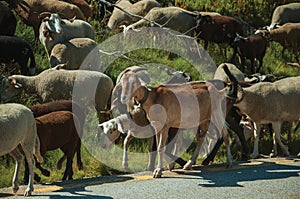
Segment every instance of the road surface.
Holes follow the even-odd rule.
[[[57,182],[49,184],[39,185],[35,185],[35,192],[31,198],[102,198],[151,198],[155,199],[162,198],[178,198],[182,199],[189,198],[268,198],[272,199],[279,198],[300,198],[300,158],[270,158],[252,160],[247,162],[235,162],[232,168],[226,169],[223,164],[212,165],[204,167],[202,166],[193,167],[192,171],[186,171],[179,169],[172,172],[165,171],[162,178],[153,180],[151,172],[143,172],[129,175],[111,176],[90,178],[65,182]],[[22,194],[25,188],[23,185],[16,196],[11,195],[11,188],[0,189],[0,197],[13,198],[22,198]]]

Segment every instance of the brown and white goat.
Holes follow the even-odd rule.
[[[123,104],[127,103],[130,107],[133,100],[134,102],[133,106],[139,105],[146,113],[147,118],[155,130],[157,140],[158,152],[158,164],[153,175],[155,177],[161,177],[163,168],[162,161],[166,144],[169,127],[177,128],[192,129],[196,132],[197,144],[197,148],[189,162],[184,167],[191,167],[195,162],[203,142],[205,136],[210,128],[216,128],[220,133],[221,129],[224,138],[227,150],[227,161],[228,165],[232,164],[227,131],[223,128],[225,115],[223,109],[226,102],[225,94],[226,94],[228,88],[218,91],[212,83],[208,82],[191,82],[183,84],[178,84],[162,85],[149,88],[133,73],[124,74],[121,82],[122,86],[121,101]],[[225,70],[229,73],[228,68],[224,67]],[[166,156],[167,160],[170,159]]]

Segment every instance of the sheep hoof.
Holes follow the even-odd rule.
[[[162,168],[158,168],[156,169],[155,169],[153,174],[153,178],[161,178],[162,174]]]
[[[32,195],[32,191],[30,190],[26,190],[24,194],[25,197],[31,196]]]

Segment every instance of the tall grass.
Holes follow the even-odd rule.
[[[293,0],[282,0],[278,1],[266,0],[228,0],[212,0],[192,1],[176,0],[171,3],[191,10],[210,11],[214,11],[231,16],[238,16],[254,27],[260,27],[269,24],[272,12],[277,5],[295,1]],[[167,77],[164,67],[170,67],[176,70],[181,70],[190,73],[194,80],[204,79],[201,76],[189,61],[184,58],[162,50],[150,49],[141,49],[124,54],[131,59],[117,58],[105,71],[114,81],[123,69],[129,66],[144,64],[151,64],[151,69],[150,73],[159,74],[158,78],[153,84],[164,81]],[[103,175],[109,175],[119,172],[104,165],[98,160],[105,160],[106,163],[109,160],[121,170],[121,156],[117,156],[113,158],[116,150],[122,150],[122,142],[116,147],[108,151],[99,148],[97,143],[93,143],[95,137],[97,122],[93,114],[86,122],[84,144],[95,144],[95,150],[91,156],[90,146],[82,147],[82,155],[84,167],[83,171],[78,171],[74,164],[74,179]],[[278,44],[272,42],[264,59],[264,64],[261,71],[263,73],[272,73],[279,76],[295,76],[300,74],[299,70],[288,66],[285,62],[293,60],[293,56],[287,50],[282,58],[281,53],[282,47]],[[16,36],[26,39],[33,47],[37,65],[37,73],[49,68],[50,66],[44,47],[39,42],[35,43],[32,28],[27,26],[18,18],[18,22]],[[134,140],[130,146],[130,151],[144,153],[139,159],[130,159],[129,166],[133,172],[143,170],[147,164],[148,158],[146,154],[147,148],[147,144],[146,140]],[[43,166],[51,171],[51,177],[42,177],[42,182],[48,182],[61,180],[63,171],[57,171],[56,166],[57,161],[62,155],[61,150],[55,150],[47,153]],[[11,186],[11,181],[15,165],[14,160],[7,155],[0,158],[0,187]],[[224,62],[228,62],[233,50],[227,49],[227,57],[221,56],[219,48],[216,44],[210,44],[208,52],[214,62],[218,65]],[[115,33],[109,33],[103,34],[104,23],[103,23],[94,18],[90,22],[94,27],[97,32],[96,41],[100,44]],[[24,104],[28,106],[38,103],[39,99],[33,95],[22,94],[11,101]],[[299,136],[295,136],[292,145],[292,150],[296,153],[299,148],[295,143],[299,143]],[[224,161],[224,147],[218,154],[217,161]],[[268,136],[265,136],[263,141],[259,144],[272,146]],[[186,159],[190,158],[192,149],[182,156]],[[165,4],[167,1],[159,1]],[[190,146],[193,150],[194,145]],[[23,176],[23,167],[21,173]],[[4,73],[0,71],[1,75]]]

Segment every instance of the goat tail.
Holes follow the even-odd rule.
[[[43,158],[40,153],[40,141],[38,136],[36,136],[35,144],[34,151],[35,157],[36,155],[37,162],[42,163],[43,162]]]

